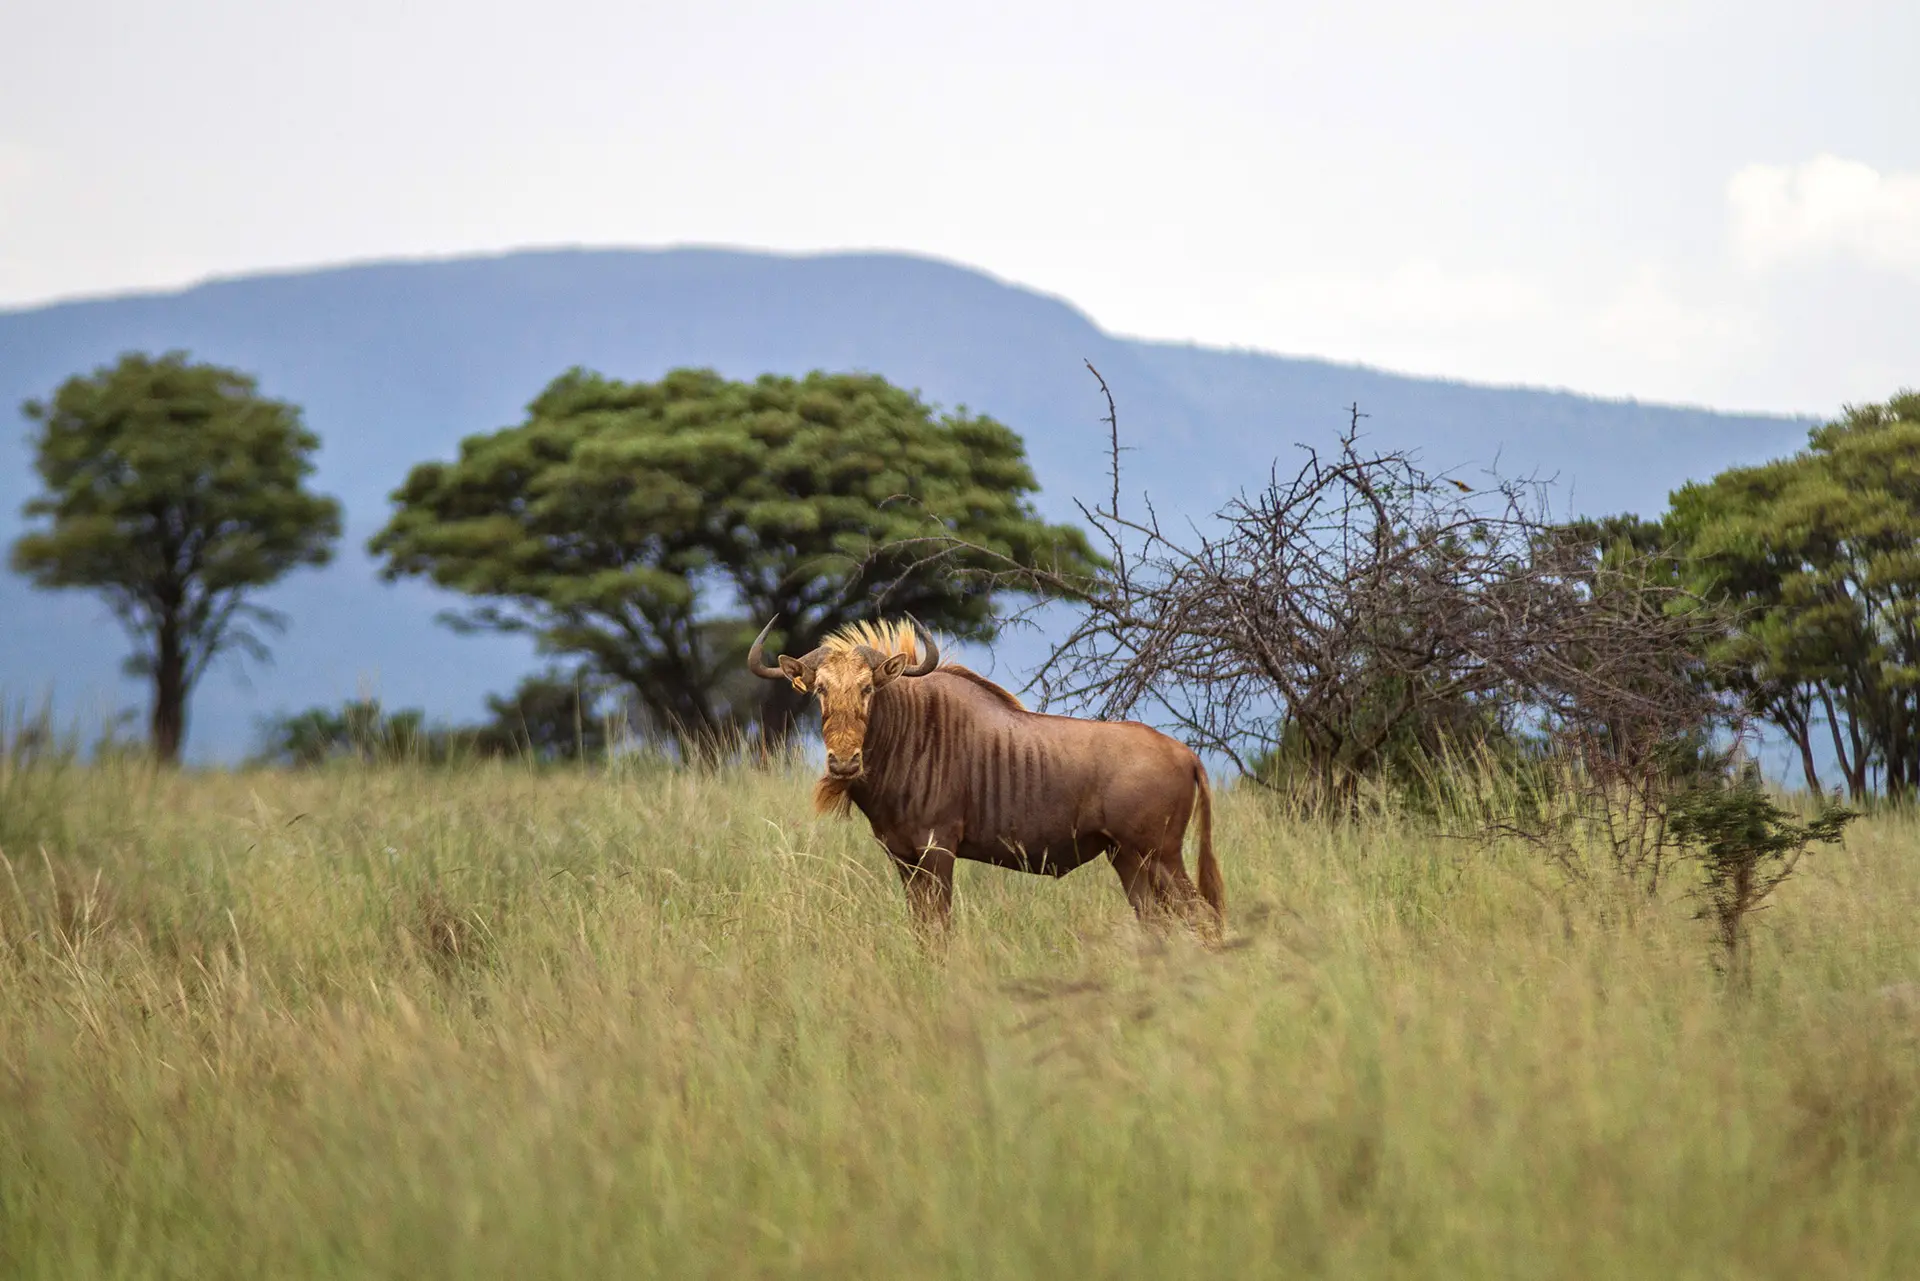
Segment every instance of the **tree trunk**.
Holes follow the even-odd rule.
[[[151,749],[160,762],[170,765],[178,763],[184,739],[187,693],[187,664],[176,619],[168,618],[161,621],[153,670],[154,690],[151,717]]]
[[[723,729],[707,700],[694,691],[677,690],[658,694],[656,703],[667,735],[674,743],[684,759],[689,761],[706,757],[719,752],[725,747]]]
[[[1907,802],[1913,798],[1916,782],[1920,782],[1920,742],[1916,742],[1916,719],[1906,693],[1902,691],[1895,702],[1894,728],[1883,749],[1887,759],[1887,790],[1889,798],[1901,802]]]
[[[1847,781],[1850,801],[1863,801],[1867,795],[1866,762],[1861,747],[1858,727],[1849,716],[1847,729],[1853,748],[1851,755],[1843,738],[1832,694],[1825,686],[1820,686],[1820,694],[1841,771]]]
[[[726,727],[716,715],[706,692],[696,687],[692,679],[676,678],[674,668],[664,672],[628,669],[618,673],[636,695],[649,720],[651,734],[661,743],[670,744],[688,761],[709,757],[724,751],[728,741]],[[687,672],[687,665],[677,666],[679,672]]]
[[[793,688],[790,683],[769,681],[762,698],[759,714],[759,740],[762,751],[770,753],[782,750],[797,732],[809,709],[809,698]]]
[[[1794,716],[1790,719],[1782,717],[1782,726],[1798,749],[1807,787],[1816,798],[1825,794],[1817,772],[1815,759],[1811,749],[1811,730],[1809,717]]]
[[[1794,737],[1800,752],[1803,771],[1808,789],[1816,797],[1825,794],[1817,773],[1815,760],[1810,747],[1810,734],[1803,731]]]

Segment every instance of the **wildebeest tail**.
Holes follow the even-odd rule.
[[[1204,767],[1196,762],[1194,779],[1198,792],[1197,816],[1198,820],[1198,851],[1197,860],[1198,886],[1202,896],[1223,923],[1225,919],[1225,899],[1223,878],[1213,849],[1210,790]]]

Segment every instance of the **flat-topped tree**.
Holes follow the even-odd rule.
[[[996,630],[995,602],[951,560],[924,560],[924,538],[936,525],[1024,564],[1047,564],[1068,573],[1087,568],[1090,552],[1079,530],[1043,523],[1027,498],[1037,487],[1018,435],[988,417],[937,413],[916,396],[876,376],[827,374],[734,381],[704,370],[675,370],[657,383],[620,382],[577,369],[557,379],[533,402],[524,424],[464,440],[457,461],[417,466],[394,496],[397,510],[371,544],[389,576],[419,575],[483,601],[454,620],[458,625],[530,633],[549,652],[578,655],[630,688],[663,733],[696,736],[750,721],[778,740],[805,706],[798,693],[741,683],[741,660],[760,620],[779,615],[774,643],[805,652],[839,626],[884,612],[910,612],[952,636],[985,641]]]
[[[41,588],[81,588],[101,592],[135,644],[127,667],[152,680],[151,744],[158,759],[177,762],[185,735],[187,704],[194,686],[218,656],[234,649],[265,659],[260,629],[279,630],[285,620],[247,598],[296,567],[324,565],[340,532],[339,503],[305,488],[318,438],[303,426],[297,406],[260,396],[253,378],[231,369],[193,362],[178,352],[159,357],[128,353],[117,364],[67,379],[48,401],[28,401],[23,413],[36,424],[35,465],[45,488],[23,508],[32,526],[12,547],[12,566]]]
[[[1676,491],[1664,524],[1682,552],[1696,591],[1729,608],[1729,623],[1713,654],[1716,674],[1756,715],[1781,729],[1798,748],[1808,790],[1821,792],[1815,752],[1829,747],[1852,800],[1872,794],[1876,775],[1888,796],[1910,799],[1920,792],[1920,392],[1906,389],[1884,403],[1847,406],[1838,418],[1812,430],[1805,451],[1758,466],[1734,468]]]

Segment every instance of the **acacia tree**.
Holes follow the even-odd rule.
[[[917,397],[875,376],[824,374],[736,382],[704,370],[677,370],[656,383],[615,381],[577,368],[557,379],[532,403],[523,424],[464,440],[456,462],[421,464],[394,495],[395,512],[371,545],[388,577],[421,576],[482,601],[448,618],[457,626],[529,633],[549,652],[575,655],[630,687],[656,727],[684,738],[754,720],[770,740],[783,736],[804,704],[788,687],[741,680],[743,654],[762,621],[779,616],[776,644],[804,652],[833,628],[879,611],[908,612],[963,639],[989,640],[996,629],[992,595],[915,556],[901,541],[931,520],[1015,563],[1080,573],[1092,562],[1080,532],[1040,521],[1027,497],[1037,488],[1018,435],[992,419],[959,412],[939,416]]]
[[[86,588],[102,593],[135,643],[128,670],[152,679],[151,744],[160,760],[177,761],[185,735],[187,705],[192,689],[217,657],[234,649],[265,660],[260,629],[279,630],[285,620],[248,597],[298,566],[325,564],[340,530],[339,503],[305,488],[318,442],[291,404],[261,396],[252,377],[175,353],[156,358],[135,354],[62,384],[49,401],[28,401],[23,413],[40,426],[33,445],[44,492],[26,503],[24,515],[47,523],[24,534],[12,548],[12,566],[42,588]]]
[[[1920,393],[1908,391],[1884,403],[1848,407],[1840,418],[1813,430],[1805,452],[1757,467],[1737,468],[1675,492],[1665,525],[1685,556],[1686,570],[1701,593],[1725,604],[1733,621],[1715,648],[1716,669],[1755,715],[1776,726],[1797,745],[1808,788],[1820,791],[1814,746],[1829,747],[1853,799],[1872,792],[1876,776],[1890,795],[1909,796],[1920,790],[1920,543]]]

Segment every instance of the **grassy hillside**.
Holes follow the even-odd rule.
[[[26,1277],[1245,1277],[1249,1276],[1904,1277],[1920,1274],[1920,830],[1899,817],[1856,824],[1844,848],[1817,851],[1761,924],[1751,997],[1727,999],[1686,901],[1631,905],[1571,893],[1523,850],[1483,852],[1389,819],[1342,831],[1292,825],[1243,792],[1224,795],[1217,817],[1239,945],[1217,954],[1138,930],[1109,871],[1092,866],[1059,883],[967,866],[949,953],[930,956],[906,929],[898,884],[860,826],[811,818],[802,774],[372,770],[168,776],[110,762],[91,769],[4,767],[0,786],[0,1273]]]

